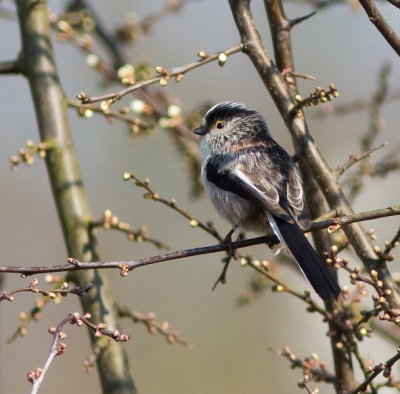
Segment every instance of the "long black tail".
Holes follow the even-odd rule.
[[[282,243],[288,248],[311,285],[319,296],[324,300],[332,298],[338,299],[342,292],[340,287],[325,263],[322,260],[308,241],[300,227],[295,223],[291,224],[269,214],[268,217],[274,231]]]

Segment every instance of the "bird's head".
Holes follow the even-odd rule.
[[[266,122],[260,113],[254,110],[247,108],[244,104],[226,101],[213,106],[206,114],[203,119],[199,128],[195,129],[194,133],[201,136],[201,146],[202,154],[216,154],[221,153],[231,145],[241,143],[245,140],[264,139],[270,136]]]

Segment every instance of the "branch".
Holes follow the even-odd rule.
[[[94,288],[93,284],[88,284],[85,288],[81,289],[78,286],[72,289],[68,289],[68,283],[64,282],[61,287],[61,289],[53,289],[49,290],[39,289],[36,287],[38,283],[38,279],[33,279],[28,287],[23,288],[15,289],[9,292],[3,292],[3,294],[0,298],[0,302],[4,300],[13,301],[14,299],[13,294],[24,292],[31,292],[37,294],[41,294],[44,296],[50,297],[50,299],[55,299],[57,294],[64,296],[68,294],[75,294],[79,296],[83,296],[87,294],[91,290]]]
[[[168,253],[141,259],[122,261],[96,262],[83,262],[73,258],[68,259],[69,264],[52,266],[32,267],[24,267],[6,266],[0,267],[0,272],[15,273],[21,274],[25,277],[30,275],[57,272],[66,272],[93,269],[106,269],[115,268],[120,270],[122,276],[126,276],[128,272],[136,268],[166,261],[175,260],[183,258],[226,251],[226,245],[213,245],[211,246],[179,250]],[[400,215],[400,206],[394,206],[388,208],[326,220],[322,222],[312,223],[310,229],[304,232],[319,230],[333,226],[336,228],[365,220],[370,220],[378,218]],[[264,236],[231,243],[234,250],[237,249],[262,244],[278,243],[279,242],[275,236]]]
[[[394,364],[400,359],[400,353],[398,348],[398,354],[394,356],[385,362],[381,363],[373,368],[373,371],[369,377],[355,389],[348,393],[349,394],[356,394],[361,392],[365,392],[367,389],[369,384],[382,372],[384,372],[384,377],[389,377],[391,373],[391,369]]]
[[[11,60],[13,61],[8,61],[0,62],[0,75],[14,74],[18,74],[22,71],[20,69],[18,60]]]
[[[319,362],[318,357],[314,354],[310,357],[308,357],[303,360],[298,357],[292,352],[288,346],[285,346],[283,350],[275,350],[271,348],[267,349],[272,352],[287,359],[291,364],[292,369],[298,368],[302,369],[305,375],[311,375],[311,379],[312,378],[317,381],[322,381],[328,383],[335,383],[336,379],[335,375],[328,372],[326,364],[323,362]]]
[[[202,229],[217,239],[217,240],[222,241],[223,239],[214,227],[211,222],[205,224],[191,215],[184,209],[178,207],[175,198],[169,201],[163,198],[157,193],[149,186],[150,180],[148,179],[142,181],[127,171],[124,175],[124,180],[133,179],[136,186],[144,188],[148,193],[144,194],[143,197],[147,199],[151,199],[171,208],[190,221],[190,227],[198,227]]]
[[[382,35],[389,44],[400,57],[400,39],[395,32],[391,27],[386,21],[375,5],[372,0],[359,0],[360,3],[364,9],[368,16],[370,21],[372,22]]]
[[[131,311],[127,308],[123,308],[117,305],[118,313],[119,318],[130,318],[133,323],[141,323],[145,325],[150,333],[155,333],[157,332],[165,337],[170,344],[177,343],[189,348],[193,347],[185,340],[180,337],[178,332],[176,331],[169,330],[169,323],[165,321],[161,323],[161,324],[155,321],[155,313],[150,313],[146,316],[139,313]]]
[[[111,210],[106,209],[102,219],[97,221],[92,221],[89,226],[90,226],[90,232],[94,228],[102,227],[106,230],[112,229],[126,234],[128,239],[132,241],[141,242],[147,242],[154,245],[158,249],[170,249],[167,245],[156,239],[151,237],[147,233],[147,229],[144,225],[136,231],[131,229],[129,223],[120,221],[117,216],[113,215]]]
[[[184,74],[192,70],[218,59],[221,66],[226,62],[227,56],[241,51],[243,46],[239,44],[224,51],[209,55],[202,51],[199,52],[200,60],[196,62],[190,63],[185,66],[176,67],[170,72],[161,67],[157,67],[157,71],[160,75],[144,81],[136,83],[133,85],[114,93],[111,93],[95,97],[89,97],[82,91],[77,97],[81,100],[82,104],[86,104],[101,101],[108,101],[110,105],[116,101],[119,100],[126,95],[140,89],[159,82],[161,86],[166,86],[170,78],[175,77],[176,81],[178,82],[182,80]]]
[[[103,322],[97,325],[92,324],[88,319],[92,316],[90,314],[86,314],[83,318],[79,313],[75,312],[76,313],[70,313],[67,318],[63,319],[61,323],[56,327],[49,328],[49,332],[53,335],[53,340],[49,355],[42,370],[39,368],[34,371],[30,371],[28,374],[28,380],[33,383],[32,387],[31,394],[36,394],[38,391],[51,364],[56,356],[62,355],[65,353],[66,345],[59,342],[66,337],[65,333],[60,330],[68,323],[77,325],[78,327],[84,324],[95,332],[95,337],[99,338],[104,335],[109,337],[118,342],[127,342],[132,337],[128,334],[121,334],[116,330],[112,331],[104,329],[107,328]]]
[[[49,21],[49,12],[46,2],[34,0],[16,0],[22,45],[20,56],[21,69],[28,80],[35,109],[41,141],[56,140],[58,147],[47,152],[46,157],[46,166],[68,254],[86,261],[98,259],[97,241],[94,234],[87,231],[91,214],[85,192],[68,117],[67,101],[59,79],[52,44],[51,29]],[[96,290],[81,298],[82,309],[91,313],[96,321],[104,321],[109,327],[118,327],[117,317],[112,307],[114,302],[105,272],[74,272],[70,278],[78,287],[84,287],[88,283],[95,283]],[[112,394],[123,387],[124,392],[134,394],[136,390],[129,371],[129,367],[125,351],[120,344],[113,342],[100,354],[97,364],[103,391]],[[92,344],[96,339],[91,335]]]
[[[28,381],[32,382],[32,387],[31,394],[36,394],[38,391],[51,364],[56,356],[64,354],[66,346],[65,344],[58,342],[65,337],[64,336],[61,331],[65,324],[71,321],[71,313],[67,318],[63,319],[56,329],[52,330],[53,338],[51,347],[50,352],[43,368],[43,369],[39,368],[34,371],[28,372]]]
[[[376,147],[371,149],[359,155],[351,155],[348,161],[345,163],[337,167],[335,171],[337,178],[339,178],[346,171],[361,160],[368,157],[371,157],[373,152],[374,152],[384,147],[389,145],[389,143],[388,142]]]
[[[143,121],[136,117],[128,116],[126,112],[130,109],[126,107],[121,108],[119,111],[113,111],[109,109],[105,110],[99,106],[92,104],[85,105],[78,101],[70,99],[68,99],[68,103],[69,107],[78,109],[79,116],[88,118],[92,116],[92,112],[98,113],[106,117],[108,121],[112,121],[113,119],[117,119],[123,121],[129,125],[133,130],[136,126],[137,129],[141,128],[146,131],[154,128],[156,125]]]

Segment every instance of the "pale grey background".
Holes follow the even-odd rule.
[[[300,358],[316,352],[331,367],[329,343],[319,316],[304,313],[305,305],[289,296],[267,293],[260,301],[239,310],[234,302],[253,272],[234,263],[228,273],[228,283],[211,292],[211,287],[221,271],[220,254],[171,262],[138,269],[122,280],[117,271],[110,271],[109,275],[118,302],[142,313],[155,312],[159,321],[165,320],[194,346],[193,350],[168,345],[162,337],[149,335],[143,326],[123,322],[123,331],[132,334],[132,340],[126,344],[133,376],[140,393],[237,393],[296,392],[300,372],[289,369],[288,362],[268,351],[268,347],[279,349],[288,344]],[[172,250],[214,244],[214,240],[199,229],[191,229],[187,221],[158,203],[142,199],[143,191],[122,180],[122,173],[129,170],[141,178],[150,178],[152,187],[165,198],[175,198],[179,204],[204,221],[212,219],[222,234],[230,228],[217,217],[208,199],[191,200],[188,195],[187,176],[164,130],[140,141],[132,140],[124,126],[117,121],[112,127],[100,115],[84,121],[71,110],[70,117],[87,192],[94,216],[98,219],[107,208],[136,228],[146,223],[150,235],[158,238],[170,245]],[[0,246],[1,265],[49,265],[65,263],[66,254],[43,162],[38,159],[33,167],[21,166],[15,174],[9,170],[8,158],[24,146],[28,139],[38,142],[38,134],[27,82],[21,76],[3,76],[0,80],[1,101],[0,192],[1,211]],[[297,71],[317,76],[317,82],[301,82],[304,97],[318,84],[325,87],[333,81],[341,93],[335,103],[342,104],[360,98],[370,98],[377,85],[377,72],[385,61],[392,62],[391,89],[398,89],[400,80],[399,59],[370,22],[362,10],[355,14],[347,3],[319,13],[293,30],[293,44]],[[214,53],[239,43],[239,39],[227,1],[205,0],[188,3],[179,15],[173,15],[159,22],[149,36],[142,38],[128,53],[133,61],[144,55],[148,56],[154,66],[161,65],[168,69],[194,61],[198,50]],[[289,135],[260,79],[245,55],[237,54],[230,57],[224,69],[213,63],[188,74],[180,84],[171,82],[166,89],[179,98],[183,111],[189,111],[205,101],[238,100],[262,112],[266,117],[273,135],[289,152],[293,151]],[[69,311],[80,310],[78,299],[69,295],[60,306],[51,304],[45,309],[41,323],[29,325],[27,336],[7,347],[6,340],[17,327],[19,311],[30,311],[35,297],[31,294],[19,294],[13,303],[2,302],[0,326],[1,339],[0,390],[5,393],[29,393],[30,387],[26,380],[26,372],[42,365],[48,354],[51,338],[46,329],[58,323]],[[83,371],[82,362],[91,351],[84,328],[67,327],[67,353],[55,361],[42,388],[41,393],[68,392],[100,392],[96,369],[89,376]],[[314,119],[310,109],[307,114],[313,135],[332,168],[344,162],[351,153],[360,153],[358,140],[368,128],[368,116],[364,113],[338,118]],[[86,66],[85,57],[69,44],[55,43],[58,66],[65,91],[71,98],[82,90],[92,95],[113,91],[115,87],[101,88],[95,72]],[[353,207],[358,212],[399,204],[400,193],[399,178],[393,174],[387,180],[370,182]],[[99,238],[102,260],[120,260],[150,256],[158,253],[151,245],[128,243],[122,234],[100,231]],[[142,17],[160,8],[165,1],[98,1],[94,3],[110,28],[123,22],[125,13],[136,12]],[[2,19],[0,23],[0,60],[12,59],[17,56],[20,45],[17,22]],[[398,127],[398,102],[384,106],[385,127],[377,142],[389,141],[392,147],[375,155],[381,158],[400,143]],[[362,347],[363,355],[376,357],[375,362],[385,361],[396,352],[395,344],[366,340]],[[367,228],[374,227],[379,237],[378,246],[393,236],[399,224],[397,217],[366,223]],[[269,33],[262,1],[252,1],[253,13],[265,43],[271,49]],[[308,286],[299,272],[284,268],[281,277],[300,289]],[[400,12],[389,5],[379,5],[392,26],[399,26]],[[8,275],[5,281],[5,291],[26,285],[30,280]],[[289,17],[298,17],[311,11],[308,6],[287,5]],[[260,258],[271,258],[271,252],[265,246],[250,250]],[[60,11],[63,1],[49,1],[50,8]],[[322,393],[331,393],[334,389],[319,384]],[[2,1],[0,6],[13,10],[11,1]],[[44,288],[43,277],[37,277]]]

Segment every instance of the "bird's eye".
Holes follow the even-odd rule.
[[[215,127],[218,129],[223,129],[225,127],[225,123],[222,121],[218,120],[217,122],[216,120]]]

